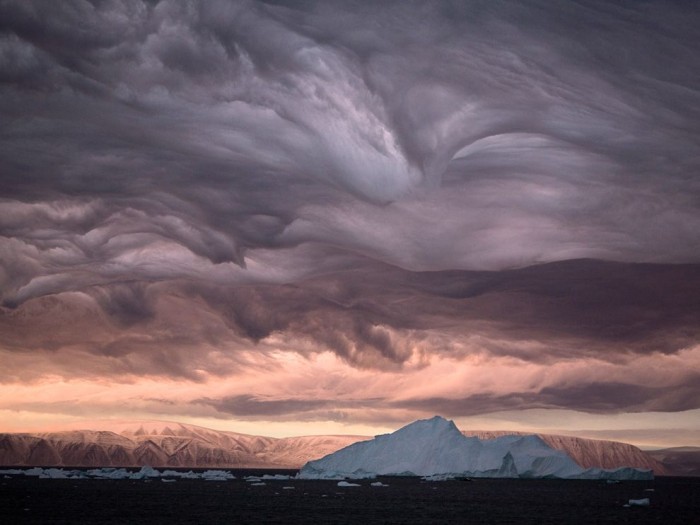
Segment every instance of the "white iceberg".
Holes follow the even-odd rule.
[[[487,440],[464,436],[452,422],[438,416],[431,419],[416,421],[390,434],[377,436],[373,440],[356,443],[320,459],[307,462],[297,476],[302,479],[356,479],[371,478],[380,475],[402,475],[431,477],[435,480],[459,477],[597,479],[654,479],[651,471],[628,468],[605,470],[595,468],[584,469],[563,452],[552,448],[536,435],[523,436],[509,435]]]

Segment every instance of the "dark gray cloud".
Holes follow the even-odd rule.
[[[266,399],[250,395],[239,395],[218,400],[208,399],[195,400],[193,404],[200,404],[212,406],[218,411],[240,417],[260,417],[264,418],[277,417],[289,417],[305,419],[307,417],[321,418],[330,416],[329,419],[343,419],[343,410],[352,409],[361,409],[371,407],[382,402],[381,399],[340,400],[336,399]]]
[[[390,403],[395,408],[419,410],[429,413],[447,414],[451,417],[463,417],[508,410],[568,408],[574,410],[591,413],[650,412],[677,412],[697,408],[699,393],[697,388],[698,374],[691,372],[670,387],[656,387],[626,383],[608,382],[597,382],[559,387],[547,387],[535,392],[515,392],[502,395],[478,394],[459,399],[449,398],[426,398]]]
[[[0,325],[4,355],[51,355],[51,365],[7,360],[8,378],[31,378],[53,366],[63,374],[150,374],[196,378],[202,372],[225,374],[238,368],[241,348],[270,352],[265,338],[281,334],[291,349],[306,355],[329,349],[356,368],[398,370],[416,354],[511,356],[538,364],[585,356],[611,361],[656,353],[673,354],[698,343],[700,272],[700,12],[689,2],[402,2],[76,2],[0,2]],[[540,392],[544,404],[577,406],[574,398]],[[596,410],[591,391],[581,389],[582,409]],[[210,357],[226,347],[224,362]],[[681,400],[663,407],[694,405]]]

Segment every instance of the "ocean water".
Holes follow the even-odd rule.
[[[159,480],[85,480],[43,479],[15,476],[0,478],[0,523],[104,524],[129,523],[163,524],[188,523],[208,524],[279,523],[395,524],[412,523],[518,524],[635,523],[691,524],[700,522],[700,478],[658,478],[652,481],[630,481],[614,484],[588,480],[540,480],[478,479],[471,481],[424,482],[417,478],[393,477],[356,481],[361,486],[339,487],[336,481],[302,480],[265,480],[264,485],[244,480],[244,476],[276,473],[291,474],[295,471],[232,471],[238,479],[227,481],[179,480],[168,482]],[[649,506],[626,506],[631,499],[637,500],[649,498]],[[387,486],[377,487],[370,484],[379,480]]]

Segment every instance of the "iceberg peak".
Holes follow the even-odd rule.
[[[448,420],[440,416],[435,416],[429,419],[417,420],[399,429],[393,433],[383,435],[386,436],[392,436],[404,438],[420,438],[429,437],[433,439],[441,435],[447,435],[451,434],[458,435],[462,435],[460,431],[452,420]]]
[[[415,421],[390,434],[380,435],[369,441],[358,442],[320,459],[308,462],[299,473],[299,478],[365,478],[378,475],[407,475],[426,476],[447,475],[476,477],[567,478],[600,478],[615,477],[623,479],[648,479],[652,476],[651,472],[628,468],[612,471],[604,471],[597,469],[584,470],[565,453],[552,448],[536,435],[507,435],[487,440],[464,436],[452,421],[438,416],[428,419]]]

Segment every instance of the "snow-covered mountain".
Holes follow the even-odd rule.
[[[75,430],[46,433],[12,433],[0,434],[0,466],[124,466],[242,468],[298,468],[308,461],[328,454],[355,442],[369,438],[362,436],[306,436],[287,438],[274,438],[214,430],[192,425],[170,422],[134,421],[103,421],[90,424],[99,430]]]
[[[180,423],[153,421],[110,421],[85,423],[90,430],[70,430],[61,432],[0,434],[0,466],[83,466],[87,467],[110,466],[120,467],[127,466],[233,468],[298,468],[311,460],[321,458],[354,443],[371,439],[366,436],[334,435],[275,438],[215,430]],[[615,442],[591,440],[561,436],[539,435],[545,442],[554,448],[564,451],[582,467],[616,468],[622,466],[653,469],[656,474],[674,474],[657,461],[634,446]],[[475,434],[483,439],[500,436],[507,433],[463,432],[467,434]]]
[[[360,478],[379,475],[456,476],[506,478],[616,479],[652,479],[652,471],[626,467],[610,470],[595,468],[583,469],[564,452],[552,448],[536,435],[523,436],[507,435],[484,440],[463,435],[452,421],[436,416],[430,419],[416,421],[390,434],[378,436],[372,440],[353,444],[323,458],[309,462],[300,470],[299,477],[309,479]]]

